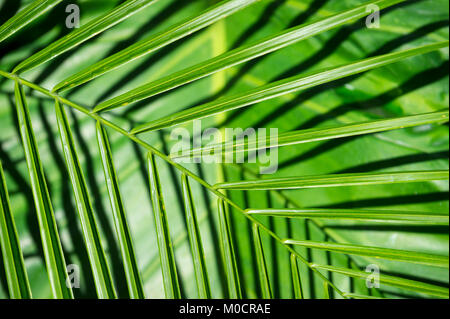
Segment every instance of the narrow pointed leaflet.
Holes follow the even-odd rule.
[[[65,110],[57,99],[55,103],[56,114],[63,152],[74,194],[75,201],[79,218],[81,223],[84,241],[87,251],[98,297],[102,299],[115,299],[116,295],[106,257],[102,244],[94,214],[85,179],[78,157],[73,137]]]
[[[311,176],[290,177],[270,179],[264,179],[258,180],[220,183],[213,186],[217,189],[242,190],[264,190],[287,189],[296,189],[351,186],[388,184],[403,183],[424,182],[428,181],[449,180],[449,171],[441,170],[443,171],[423,171],[372,173],[338,174]]]
[[[154,155],[151,153],[148,154],[148,164],[149,180],[154,217],[159,251],[162,274],[165,292],[167,299],[180,299],[181,296],[172,244],[170,235],[167,216],[161,190],[161,185]]]
[[[247,209],[245,213],[256,216],[266,216],[288,218],[299,218],[303,219],[308,218],[333,219],[352,220],[359,220],[392,223],[412,223],[424,225],[449,225],[449,213],[405,211],[379,210],[361,209],[338,209],[316,208],[288,209]]]
[[[53,298],[60,299],[73,299],[72,289],[67,286],[68,273],[67,275],[66,265],[52,205],[42,164],[40,158],[36,140],[33,129],[25,96],[22,86],[16,80],[15,87],[15,97],[18,119],[24,152],[29,174],[31,187],[36,210],[45,262]]]
[[[412,56],[426,53],[448,47],[448,41],[445,41],[406,50],[387,54],[362,60],[341,66],[318,71],[311,73],[298,75],[252,89],[248,91],[227,97],[223,97],[213,101],[178,112],[154,121],[144,124],[133,129],[131,133],[135,134],[169,127],[190,121],[197,120],[220,113],[248,106],[284,95],[314,87],[323,84],[385,66],[405,59]],[[133,101],[126,95],[130,93],[126,93],[116,98],[118,102],[112,101],[107,101],[97,106],[95,110],[109,108],[113,105],[119,105]]]
[[[449,260],[448,256],[436,255],[418,252],[387,248],[373,247],[338,243],[324,242],[319,242],[304,240],[287,239],[283,241],[286,244],[299,246],[347,254],[377,258],[405,262],[427,265],[445,268],[449,268]]]
[[[422,282],[403,278],[395,276],[380,274],[379,276],[380,284],[401,288],[412,291],[425,294],[448,299],[449,295],[449,290],[447,287],[443,287],[432,284]],[[355,278],[367,279],[367,272],[363,271],[333,266],[325,265],[319,265],[315,264],[311,266],[315,269],[318,269],[333,272]]]
[[[198,297],[201,299],[207,299],[211,298],[210,288],[208,275],[206,266],[206,262],[199,225],[197,219],[193,197],[188,178],[184,173],[182,176],[182,188],[184,203],[189,239],[193,260],[198,292]]]
[[[324,299],[332,299],[331,296],[330,292],[330,288],[328,284],[328,282],[324,281],[323,285],[324,293]]]
[[[191,34],[212,24],[260,0],[227,0],[221,2],[198,15],[194,17],[181,22],[155,35],[150,36],[111,56],[104,59],[65,79],[55,86],[53,90],[60,92],[80,85],[98,77],[136,59],[147,55]]]
[[[20,30],[52,8],[61,2],[63,0],[35,0],[22,10],[10,19],[0,26],[0,42],[1,42]]]
[[[294,27],[246,46],[240,47],[213,58],[146,84],[132,90],[125,94],[101,104],[94,109],[95,112],[106,111],[148,98],[202,78],[223,70],[278,50],[326,31],[346,24],[350,22],[368,15],[367,5],[371,4],[376,5],[381,9],[385,8],[406,0],[377,0],[356,8],[310,23]],[[87,76],[88,70],[84,72]],[[61,85],[65,85],[62,81]]]
[[[295,299],[303,299],[302,285],[301,284],[300,273],[298,265],[297,258],[294,253],[293,255],[291,252],[290,257],[291,273],[293,286],[294,294]]]
[[[221,241],[222,252],[224,259],[224,264],[226,276],[227,278],[229,298],[232,299],[238,299],[242,298],[239,277],[233,243],[231,235],[228,213],[226,209],[225,203],[220,199],[218,201],[219,225],[219,229]]]
[[[204,154],[210,154],[212,151],[214,155],[230,154],[231,153],[254,152],[264,149],[294,145],[328,140],[388,131],[429,124],[442,124],[449,121],[449,110],[405,116],[388,119],[376,120],[365,122],[342,125],[331,127],[317,128],[288,132],[275,136],[260,137],[256,135],[252,137],[208,145],[203,147],[187,150],[183,150],[182,154],[171,154],[171,158],[200,157]]]
[[[23,255],[11,209],[6,182],[1,161],[0,162],[0,248],[3,259],[3,265],[10,299],[29,299],[32,297],[28,277],[24,263]]]
[[[252,227],[253,231],[253,238],[255,249],[255,253],[257,261],[259,277],[263,299],[272,299],[273,297],[271,288],[270,283],[268,271],[266,262],[264,252],[259,226],[254,223]]]
[[[99,17],[95,18],[80,28],[75,30],[48,46],[44,49],[36,53],[19,64],[13,71],[13,73],[24,72],[40,65],[79,45],[95,36],[119,23],[125,19],[159,0],[128,0],[109,12]]]
[[[145,298],[143,285],[140,276],[137,262],[130,231],[127,220],[119,188],[118,180],[113,161],[112,153],[106,129],[97,121],[97,139],[107,188],[112,210],[115,227],[121,252],[127,283],[129,294],[131,299],[143,299]]]

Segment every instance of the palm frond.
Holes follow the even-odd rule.
[[[187,176],[183,173],[182,178],[182,186],[185,210],[191,251],[194,261],[194,267],[197,284],[198,296],[201,299],[207,299],[211,298],[211,294],[208,274],[205,257],[199,225],[196,214],[193,196],[189,181]]]
[[[85,244],[89,259],[95,283],[97,294],[99,298],[104,299],[115,298],[116,295],[106,257],[101,240],[84,176],[81,168],[67,116],[62,105],[56,99],[55,107],[62,147],[74,194],[77,210],[82,227]]]
[[[0,206],[0,245],[3,257],[3,261],[10,299],[29,299],[32,297],[28,278],[17,232],[11,209],[2,163],[0,161],[0,176],[1,180],[0,195],[1,199]]]
[[[0,27],[0,43],[6,39],[14,34],[39,17],[62,1],[63,0],[38,0],[33,2],[10,19],[2,25]]]
[[[373,296],[368,295],[364,295],[352,293],[345,293],[345,295],[347,298],[356,299],[384,299],[384,298]]]
[[[66,269],[66,264],[54,215],[52,204],[50,198],[38,149],[31,122],[28,108],[22,86],[16,82],[15,85],[15,95],[19,126],[30,178],[37,215],[40,228],[41,239],[46,262],[47,271],[54,299],[73,299],[72,289],[68,287],[67,281],[68,277]]]
[[[286,189],[296,189],[313,188],[370,185],[384,184],[407,183],[432,181],[445,180],[449,180],[449,171],[413,171],[409,172],[368,173],[350,174],[337,174],[313,176],[289,177],[283,178],[223,183],[215,184],[214,189],[242,190],[263,190]]]
[[[416,48],[388,54],[367,59],[335,68],[329,68],[325,70],[306,75],[296,76],[265,85],[238,95],[223,98],[176,113],[150,123],[144,124],[132,130],[132,134],[169,127],[186,122],[237,109],[287,94],[310,88],[322,84],[367,71],[400,61],[412,56],[438,50],[448,46],[448,40],[443,42],[421,46]],[[99,104],[94,111],[114,108],[120,105],[129,104],[138,100],[134,96],[130,91],[120,96]]]
[[[344,125],[335,127],[303,130],[283,133],[278,136],[268,136],[262,141],[257,135],[255,139],[247,139],[235,141],[229,141],[218,144],[213,144],[200,148],[189,150],[184,150],[179,154],[171,154],[172,159],[190,157],[196,157],[213,152],[214,156],[218,156],[223,154],[249,152],[265,149],[327,140],[374,133],[404,128],[436,123],[441,124],[449,121],[449,111],[441,111],[429,113],[407,116],[384,120],[376,120],[367,122]]]
[[[223,253],[224,266],[227,279],[229,298],[234,299],[240,299],[242,295],[239,276],[237,268],[233,242],[231,236],[231,232],[228,214],[225,203],[219,199],[218,204],[219,224],[221,243],[222,255]]]
[[[327,282],[324,282],[323,285],[324,295],[324,299],[332,299],[330,293],[330,288]]]
[[[324,19],[311,23],[291,28],[278,34],[259,41],[255,43],[230,51],[206,61],[162,78],[139,87],[129,92],[123,99],[129,99],[132,101],[136,101],[154,96],[183,85],[245,62],[270,53],[334,28],[344,25],[354,20],[362,17],[368,15],[367,4]],[[370,2],[370,4],[379,6],[380,10],[405,0],[378,0]],[[94,110],[96,112],[104,111],[119,107],[121,103],[116,103],[110,107],[105,104],[98,105]],[[94,66],[80,74],[80,77],[85,74],[87,75],[98,68]],[[108,63],[114,64],[111,60],[104,63]],[[68,78],[67,82],[71,82]]]
[[[145,272],[148,280],[150,267],[155,273],[160,265],[166,298],[186,298],[175,260],[175,247],[189,241],[198,298],[208,298],[222,293],[214,291],[223,272],[229,298],[255,297],[274,298],[289,294],[297,299],[311,297],[367,299],[390,297],[390,290],[371,290],[352,285],[341,288],[345,280],[334,280],[333,272],[350,282],[352,278],[367,279],[368,273],[360,270],[363,262],[375,258],[384,266],[384,259],[402,271],[379,275],[381,284],[420,295],[448,298],[448,287],[428,283],[435,281],[448,285],[441,275],[449,266],[447,249],[426,243],[417,249],[414,240],[394,250],[378,235],[370,245],[364,236],[329,228],[329,221],[350,226],[356,221],[387,223],[393,228],[407,226],[440,230],[449,223],[448,213],[442,213],[441,194],[449,177],[447,158],[433,152],[448,150],[448,127],[440,124],[449,122],[448,101],[442,97],[442,75],[424,84],[423,79],[435,71],[427,63],[442,62],[448,55],[448,33],[439,31],[443,23],[437,20],[436,9],[431,10],[433,25],[426,25],[412,32],[418,23],[399,24],[385,15],[392,25],[383,24],[381,30],[367,31],[349,24],[370,15],[369,6],[390,10],[394,15],[405,8],[423,5],[403,0],[372,0],[356,6],[346,1],[323,4],[291,1],[266,4],[257,0],[225,0],[211,6],[198,6],[188,18],[156,16],[151,22],[159,25],[155,34],[136,42],[137,35],[119,44],[117,40],[129,31],[113,27],[142,10],[160,10],[157,0],[126,0],[107,12],[103,11],[80,28],[48,45],[47,37],[28,43],[25,51],[18,50],[1,61],[9,66],[18,64],[11,73],[0,69],[0,76],[15,84],[13,94],[6,90],[2,95],[14,95],[18,117],[17,132],[25,153],[26,173],[30,176],[30,201],[35,203],[52,298],[73,298],[72,291],[65,284],[67,277],[65,263],[52,205],[58,214],[60,203],[50,200],[49,190],[58,179],[45,177],[38,144],[31,121],[34,110],[28,107],[23,87],[31,88],[30,101],[55,101],[56,122],[64,156],[59,166],[69,174],[58,183],[72,188],[88,259],[86,265],[91,269],[98,298],[116,298],[116,293],[91,201],[109,201],[117,236],[108,236],[108,244],[118,242],[117,262],[122,259],[129,296],[133,298],[145,298],[144,287],[140,277],[137,256],[147,246],[144,239],[134,249],[131,233],[135,220],[128,224],[125,209],[128,195],[122,198],[107,130],[116,131],[123,141],[131,141],[148,152],[147,167],[142,162],[142,173],[148,180],[158,249]],[[182,154],[167,154],[152,138],[143,140],[138,134],[158,130],[217,115],[243,126],[253,122],[266,124],[287,119],[282,127],[292,130],[294,117],[287,113],[299,102],[303,105],[293,111],[295,119],[314,113],[307,130],[287,131],[275,139],[264,136],[265,146],[251,139],[223,142],[190,149]],[[202,164],[197,171],[176,161],[182,157],[198,157],[217,149],[231,153],[262,150],[282,146],[301,151],[299,173],[292,165],[295,158],[284,165],[290,169],[271,178],[261,179],[244,165],[231,165],[219,181],[209,182],[209,168],[205,177]],[[0,242],[9,293],[11,298],[32,298],[2,167],[0,162],[1,187]],[[142,65],[154,65],[158,76],[139,84],[110,99],[88,108],[59,93],[79,86],[108,73],[108,78],[121,80],[107,93],[113,96],[120,83],[132,79],[134,72],[123,75],[112,71],[163,48]],[[109,29],[118,45],[100,61],[71,74],[64,65],[53,79],[46,78],[55,70],[46,69],[31,80],[18,75],[56,59],[69,61],[62,55]],[[79,159],[87,158],[90,175],[96,166],[84,142],[81,153],[76,147],[64,105],[84,114],[86,119],[96,123],[96,137],[106,184],[91,197]],[[183,93],[166,96],[161,94],[214,74],[211,83],[214,99],[195,103],[183,111],[159,110],[155,106],[188,101]],[[7,40],[62,1],[35,0],[0,26],[0,42]],[[170,54],[167,46],[206,28],[197,44],[204,51],[211,49],[201,41],[211,36],[212,55],[199,56],[190,64],[189,54],[196,54],[193,44],[180,43],[182,50]],[[388,66],[366,77],[360,75],[356,84],[336,89],[324,98],[321,94],[327,88],[320,85]],[[343,160],[363,143],[358,140],[341,152],[341,138],[387,132],[364,137],[366,158]],[[167,216],[175,206],[184,210],[186,233],[180,232],[173,243],[169,231],[178,221]],[[158,158],[168,164],[180,203],[175,203],[168,181],[159,178]],[[18,191],[23,193],[21,175],[15,171],[22,163],[5,156],[2,139],[0,156],[17,181]],[[158,95],[161,100],[143,109],[144,104],[104,117],[99,112],[119,108]],[[243,108],[281,96],[285,106],[272,101],[267,112],[254,107],[227,117],[229,111]],[[191,180],[198,183],[204,193],[205,205],[195,207]],[[309,161],[313,157],[329,151],[328,145],[339,148],[341,158]],[[295,44],[302,62],[293,67],[294,60],[278,51]],[[221,250],[223,264],[217,263],[213,272],[205,260],[216,248]],[[279,22],[289,19],[293,8],[307,11],[281,32]],[[336,139],[336,145],[324,143],[308,152],[294,146],[301,144]],[[51,127],[46,121],[44,108],[39,108],[56,161],[58,151],[51,140]],[[358,99],[377,92],[372,86],[387,87],[389,91],[362,103]],[[217,220],[210,215],[207,192],[218,202]],[[210,222],[207,242],[200,235],[201,222]],[[365,50],[379,38],[388,41],[373,52]],[[343,172],[329,175],[317,175],[316,169],[330,164],[330,172]],[[315,249],[333,253],[333,258],[324,263]],[[412,269],[426,270],[416,280],[406,279]],[[430,234],[430,243],[448,242],[448,237]],[[342,124],[331,127],[319,125],[328,117]],[[163,12],[178,15],[173,0]],[[353,187],[379,185],[380,192]],[[197,97],[201,91],[195,84],[188,97]],[[402,202],[408,192],[414,192],[414,202]],[[281,77],[272,66],[278,65],[287,71]],[[236,82],[241,86],[236,93],[226,94]],[[86,92],[101,93],[96,82]],[[251,35],[260,36],[259,30],[265,37],[245,43]],[[19,234],[30,227],[19,220]],[[320,193],[316,198],[301,197],[309,192]],[[396,155],[403,159],[394,165],[383,159],[397,160]],[[325,68],[310,72],[322,61]],[[161,142],[167,147],[164,132],[160,132]],[[13,208],[19,202],[14,188]],[[239,70],[231,68],[252,60]],[[238,177],[227,173],[237,167]],[[410,239],[400,228],[395,233]],[[125,153],[127,163],[136,157]],[[271,53],[270,61],[258,59]],[[376,199],[377,194],[386,196],[386,201]],[[200,219],[196,209],[206,210]],[[52,90],[39,83],[52,83]],[[310,57],[303,52],[314,51],[320,49]],[[126,27],[136,31],[137,23]],[[67,191],[63,189],[63,200],[67,201]],[[144,225],[139,232],[149,234]],[[181,172],[181,185],[175,175]],[[124,176],[136,168],[125,169]],[[356,189],[370,198],[365,200]],[[411,73],[413,78],[401,83]],[[405,45],[411,49],[397,51]],[[361,103],[370,106],[358,109]],[[33,239],[26,244],[34,247]],[[234,44],[234,37],[242,32]]]
[[[91,21],[82,27],[69,34],[28,58],[14,68],[13,73],[22,73],[50,60],[55,58],[65,52],[79,45],[93,37],[110,28],[136,13],[148,6],[156,2],[158,0],[128,0],[104,15]]]
[[[412,263],[448,268],[449,262],[447,256],[443,256],[423,253],[418,252],[376,247],[362,246],[348,244],[310,241],[290,239],[286,239],[283,243],[299,246],[317,249],[321,249],[334,252],[379,258]]]
[[[348,220],[357,220],[372,221],[392,223],[415,223],[423,225],[449,225],[449,218],[448,214],[442,214],[430,212],[399,211],[387,210],[353,209],[337,209],[315,208],[291,209],[287,208],[285,209],[250,209],[246,210],[246,213],[256,216],[267,216],[289,218],[298,218],[302,219],[309,218],[337,219]]]
[[[123,65],[164,47],[210,25],[217,21],[226,17],[260,0],[225,0],[191,19],[188,19],[175,25],[170,28],[150,37],[140,41],[125,49],[93,65],[62,81],[54,87],[53,91],[61,92],[68,89],[78,86],[115,69]]]
[[[122,199],[119,188],[117,175],[112,158],[112,153],[106,129],[102,126],[101,122],[97,122],[97,137],[107,188],[113,214],[116,231],[122,254],[122,258],[124,263],[124,268],[127,280],[129,294],[132,299],[141,299],[145,298],[144,291],[138,268],[136,257]]]
[[[152,198],[153,209],[157,235],[160,258],[166,298],[175,299],[181,298],[179,285],[175,261],[168,223],[166,210],[165,208],[161,191],[161,185],[157,169],[154,155],[150,152],[148,155],[148,162],[149,180]]]
[[[426,283],[416,281],[393,276],[380,274],[379,281],[380,279],[380,284],[403,288],[409,290],[414,291],[425,294],[428,294],[442,298],[448,298],[449,294],[448,288],[446,288]],[[362,271],[339,267],[324,265],[313,265],[314,268],[337,273],[343,274],[347,276],[358,278],[367,279],[368,273]]]
[[[292,279],[293,285],[294,295],[295,299],[303,299],[302,284],[298,265],[297,258],[294,254],[290,254],[290,262]]]
[[[253,237],[255,248],[255,254],[257,259],[258,269],[263,299],[269,299],[273,298],[272,291],[270,284],[269,276],[265,258],[264,250],[261,237],[260,231],[258,225],[253,225]]]

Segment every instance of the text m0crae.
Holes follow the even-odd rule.
[[[270,314],[270,304],[224,304],[224,313],[227,314]]]

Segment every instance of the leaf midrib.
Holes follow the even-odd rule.
[[[321,274],[318,270],[313,268],[311,263],[302,256],[291,247],[283,242],[281,238],[256,219],[251,216],[244,214],[244,210],[230,199],[207,182],[186,168],[170,159],[169,157],[152,146],[124,129],[105,119],[99,115],[90,111],[86,108],[56,94],[36,84],[24,79],[19,76],[0,70],[0,75],[10,79],[19,81],[22,84],[38,91],[43,94],[53,98],[61,103],[73,108],[98,121],[130,139],[144,148],[191,178],[207,189],[228,204],[234,208],[248,219],[252,223],[257,225],[269,235],[277,241],[291,253],[293,254],[313,272],[332,287],[338,294],[345,298],[345,294],[337,287],[325,276]]]

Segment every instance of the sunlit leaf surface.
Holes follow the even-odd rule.
[[[64,278],[79,271],[79,288],[72,289],[74,298],[350,298],[354,299],[415,298],[448,298],[449,273],[448,200],[448,65],[449,13],[447,0],[408,1],[394,0],[292,0],[280,1],[258,0],[188,1],[172,0],[80,1],[80,29],[66,28],[66,1],[4,0],[0,2],[0,157],[2,165],[0,232],[0,298],[32,298],[72,297],[64,288]],[[233,163],[208,163],[201,155],[228,144]],[[379,268],[381,288],[367,288],[367,266]],[[255,144],[251,138],[261,136],[270,146],[270,128],[278,129],[277,148]],[[377,5],[381,10],[379,25],[373,23],[368,5]],[[229,128],[239,138],[249,128],[248,138],[232,140],[226,133]],[[196,139],[208,128],[216,128],[214,137],[205,133],[202,140]],[[178,133],[188,137],[181,144]],[[257,151],[253,158],[247,150]]]

